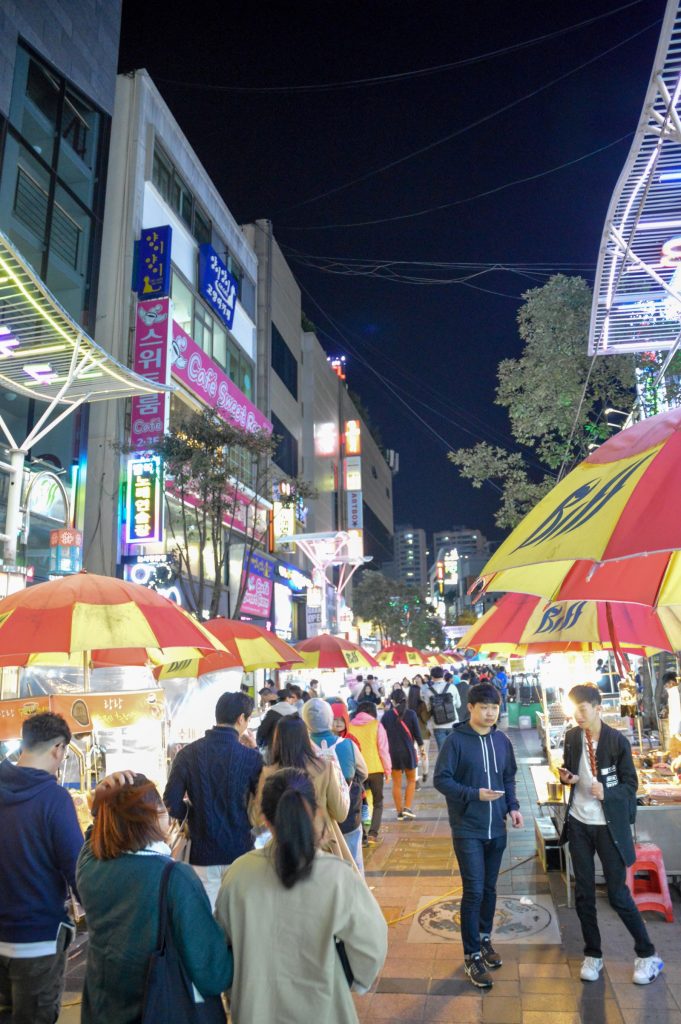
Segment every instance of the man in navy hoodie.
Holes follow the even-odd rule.
[[[64,760],[71,735],[68,725],[60,715],[41,712],[26,719],[22,728],[22,749],[17,765],[5,759],[0,765],[0,1019],[8,1018],[15,1024],[53,1024],[59,1016],[67,949],[74,931],[65,909],[69,885],[75,892],[75,869],[83,838],[71,795],[58,784],[56,776]]]
[[[491,683],[480,683],[471,687],[468,694],[469,721],[454,725],[439,754],[433,784],[446,797],[454,847],[462,879],[461,927],[466,973],[473,985],[488,990],[493,984],[489,971],[502,967],[502,960],[491,945],[491,934],[496,905],[496,884],[506,841],[506,816],[510,817],[514,828],[524,826],[515,788],[516,764],[513,749],[507,736],[497,731],[496,724],[499,714],[500,694]]]

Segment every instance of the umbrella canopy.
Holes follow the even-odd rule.
[[[550,491],[516,528],[490,559],[479,578],[486,589],[536,594],[555,600],[605,600],[615,602],[633,602],[652,606],[681,604],[681,517],[675,513],[681,499],[681,408],[645,420],[609,439]]]
[[[613,604],[608,612],[607,602],[547,602],[541,597],[510,593],[503,596],[465,635],[460,642],[462,649],[520,655],[578,652],[612,649],[611,634],[613,628],[620,648],[627,653],[646,656],[660,650],[674,651],[681,642],[681,620],[673,609],[655,610],[639,605]]]
[[[159,667],[154,673],[159,680],[174,678],[195,678],[208,673],[237,667],[249,671],[257,669],[276,669],[293,664],[302,666],[303,658],[294,648],[268,630],[250,623],[218,617],[205,623],[205,628],[216,641],[226,650],[228,657],[186,657]]]
[[[297,644],[295,648],[305,661],[301,668],[316,669],[344,669],[348,668],[357,669],[376,668],[379,663],[359,645],[339,637],[326,634],[320,634],[315,637],[309,638]]]
[[[415,647],[401,643],[394,643],[383,646],[376,656],[376,659],[381,666],[385,667],[408,666],[423,666],[425,663],[424,658],[424,654]]]
[[[0,656],[51,654],[73,655],[79,653],[88,657],[92,651],[106,651],[135,648],[147,651],[184,648],[195,652],[221,650],[223,646],[202,626],[177,605],[148,588],[118,579],[82,572],[28,588],[0,601]]]
[[[453,659],[444,655],[444,653],[423,651],[422,654],[424,664],[428,667],[445,666],[451,663]]]

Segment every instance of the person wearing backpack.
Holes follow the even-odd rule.
[[[353,858],[359,870],[363,873],[362,839],[363,833],[361,820],[362,784],[367,778],[368,770],[358,744],[348,737],[344,737],[334,730],[336,708],[344,726],[347,712],[341,703],[330,704],[326,701],[318,698],[313,698],[305,704],[302,716],[310,734],[310,739],[322,756],[327,752],[332,751],[337,760],[350,792],[350,805],[347,818],[338,825]],[[346,712],[342,716],[341,708]]]
[[[412,808],[416,785],[416,775],[417,763],[416,744],[423,757],[423,742],[416,713],[407,706],[407,698],[403,689],[395,689],[391,695],[391,706],[383,715],[382,724],[387,734],[392,767],[393,795],[398,821],[417,817]],[[403,803],[402,780],[403,773],[406,779],[406,792]]]
[[[454,684],[451,673],[445,673],[442,667],[436,666],[431,671],[429,682],[423,687],[422,692],[423,697],[429,707],[431,728],[434,734],[438,750],[441,750],[453,726],[458,720],[458,710],[460,706],[460,696],[457,688]]]

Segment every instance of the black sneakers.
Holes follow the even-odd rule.
[[[464,965],[465,973],[473,985],[480,989],[491,989],[493,986],[493,981],[488,972],[481,953],[465,957]]]
[[[489,939],[485,940],[481,940],[481,954],[485,967],[489,970],[495,970],[499,968],[504,964],[499,954],[494,949]]]

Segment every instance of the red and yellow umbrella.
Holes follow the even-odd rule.
[[[447,657],[442,653],[436,652],[422,651],[423,663],[428,667],[444,666],[448,665],[452,662],[452,658]]]
[[[303,659],[296,649],[270,631],[247,622],[216,617],[203,625],[206,630],[227,652],[227,656],[195,657],[180,658],[175,662],[159,666],[154,672],[158,680],[180,677],[194,678],[216,671],[237,667],[250,671],[257,669],[276,669],[293,664],[302,666]]]
[[[378,667],[378,663],[371,654],[366,651],[359,645],[339,637],[326,634],[321,634],[296,644],[296,649],[305,661],[299,668],[314,669],[364,669]]]
[[[535,594],[556,601],[588,600],[645,604],[652,607],[681,605],[681,517],[678,512],[681,495],[681,410],[677,408],[638,423],[609,439],[558,484],[535,507],[492,556],[479,577],[486,589]]]
[[[425,665],[424,654],[415,647],[405,644],[397,642],[383,646],[376,656],[376,659],[382,667],[412,666],[412,667]]]
[[[102,656],[111,658],[114,650],[136,648],[135,657],[142,658],[142,652],[189,650],[196,653],[224,649],[215,637],[177,605],[148,588],[118,579],[81,572],[55,581],[37,585],[11,595],[0,602],[0,657],[57,654],[64,656],[82,654],[90,659],[93,651],[101,652]]]
[[[576,653],[612,649],[613,630],[620,649],[626,653],[647,656],[658,650],[674,651],[681,642],[681,619],[674,609],[653,610],[642,605],[611,604],[584,601],[574,602],[548,602],[537,596],[510,593],[504,595],[459,641],[462,649],[522,656],[527,654]]]

